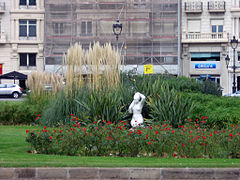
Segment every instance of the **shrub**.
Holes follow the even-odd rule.
[[[193,93],[186,95],[192,97],[192,100],[195,106],[195,107],[190,117],[193,119],[200,117],[204,115],[208,116],[209,117],[208,126],[211,128],[224,128],[231,124],[236,124],[240,123],[240,110],[239,112],[240,106],[240,100],[239,98],[227,97],[219,97],[212,95],[204,95],[200,93]]]
[[[101,119],[109,121],[116,122],[120,121],[125,115],[123,108],[123,104],[122,97],[118,90],[108,90],[110,89],[96,90],[98,89],[93,90],[86,88],[82,88],[77,91],[73,91],[71,99],[66,93],[61,93],[56,99],[51,102],[46,110],[43,114],[40,122],[44,125],[53,126],[57,126],[63,124],[69,124],[69,114],[74,114],[78,116],[84,124],[93,122]]]
[[[82,127],[77,117],[70,117],[74,119],[72,126],[63,126],[52,130],[45,127],[39,132],[27,130],[27,134],[26,141],[30,143],[32,147],[32,151],[39,153],[50,154],[87,156],[132,156],[134,157],[139,156],[177,157],[186,158],[237,158],[240,154],[240,148],[239,139],[240,141],[239,125],[232,125],[226,129],[218,130],[209,130],[205,129],[206,117],[202,117],[203,119],[195,121],[191,124],[177,128],[173,128],[168,124],[155,124],[152,126],[141,128],[129,129],[129,124],[123,121],[122,121],[115,125],[104,120],[92,123]]]
[[[28,104],[25,102],[10,102],[1,102],[0,115],[0,124],[8,125],[29,124],[35,123],[35,121],[38,113],[39,115],[41,112],[40,108],[36,105],[35,106]]]
[[[201,92],[204,94],[210,94],[220,96],[222,96],[222,89],[219,84],[216,83],[211,81],[211,80],[208,79],[204,81],[202,83],[201,81],[202,87]]]
[[[150,113],[149,111],[151,117],[154,121],[161,122],[165,121],[169,122],[172,126],[177,127],[180,125],[184,124],[184,119],[187,119],[188,117],[191,113],[194,107],[191,98],[184,97],[182,94],[176,92],[174,89],[170,90],[169,86],[166,84],[162,84],[159,89],[154,86],[153,87],[155,91],[151,97],[149,97],[149,101],[147,102],[149,106],[150,110]]]

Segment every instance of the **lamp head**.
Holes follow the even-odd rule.
[[[238,45],[238,41],[235,37],[234,35],[233,38],[230,43],[231,43],[231,47],[234,49],[236,49]]]
[[[118,35],[117,36],[121,34],[122,30],[122,24],[119,23],[119,19],[117,19],[115,24],[113,24],[113,29],[114,35]]]
[[[227,68],[228,68],[230,60],[229,56],[227,55],[225,59]]]

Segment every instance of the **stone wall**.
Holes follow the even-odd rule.
[[[223,179],[232,180],[240,180],[240,168],[0,168],[0,180],[19,179],[60,179],[78,179],[105,180],[109,179],[128,180],[132,179],[139,180],[146,180],[150,179],[161,180],[182,180],[180,179],[208,180],[212,179],[217,180],[225,180]]]

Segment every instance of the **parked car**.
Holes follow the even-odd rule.
[[[236,91],[235,93],[225,95],[225,96],[232,97],[240,97],[240,91]]]
[[[0,96],[11,96],[16,99],[20,97],[21,97],[22,93],[22,88],[21,88],[16,84],[0,84]]]

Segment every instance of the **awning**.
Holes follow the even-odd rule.
[[[16,71],[12,71],[12,72],[7,73],[0,76],[0,79],[14,79],[14,81],[17,80],[27,80],[27,75],[20,73]]]

